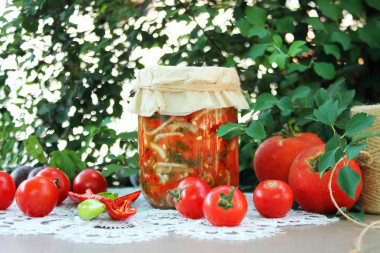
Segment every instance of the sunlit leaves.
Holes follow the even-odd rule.
[[[244,125],[230,122],[228,122],[225,124],[220,126],[218,131],[217,134],[218,137],[222,137],[228,140],[229,139],[231,139],[236,136],[240,134],[244,129]]]
[[[39,142],[36,136],[32,135],[31,135],[23,142],[26,148],[28,154],[32,156],[32,157],[36,159],[41,163],[45,163],[47,160],[47,159],[44,153],[43,148]]]
[[[80,157],[75,151],[69,150],[64,150],[60,151],[55,151],[51,153],[50,167],[51,166],[57,168],[63,171],[69,178],[73,178],[74,177],[76,172],[79,172],[85,169],[86,169],[86,165],[83,161],[82,162]]]
[[[345,129],[345,135],[349,137],[351,137],[357,133],[361,131],[370,127],[373,123],[375,119],[375,117],[371,116],[367,116],[367,114],[365,113],[357,113],[359,114],[355,114],[347,123]]]
[[[332,126],[333,126],[339,115],[338,112],[338,101],[335,101],[331,99],[329,99],[322,105],[317,109],[314,110],[314,114],[317,119],[321,122],[327,125]]]
[[[245,132],[246,132],[246,134],[255,139],[259,139],[260,140],[265,138],[266,137],[266,133],[264,128],[260,121],[252,121],[250,125],[247,128]]]

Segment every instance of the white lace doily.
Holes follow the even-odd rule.
[[[193,220],[182,217],[176,210],[160,210],[152,208],[145,200],[142,194],[132,206],[137,207],[137,214],[124,222],[111,220],[106,212],[90,221],[84,221],[77,214],[76,206],[67,199],[62,205],[57,207],[47,216],[40,218],[29,218],[19,210],[15,202],[5,211],[0,211],[0,235],[53,235],[60,239],[81,243],[120,244],[135,242],[148,241],[167,236],[171,233],[206,240],[216,239],[225,240],[249,240],[272,236],[279,233],[285,233],[280,227],[302,225],[324,225],[338,220],[338,218],[329,219],[324,216],[301,211],[290,211],[286,217],[279,219],[266,219],[260,216],[253,206],[252,193],[246,195],[249,204],[247,216],[238,227],[213,227],[205,218],[198,220]],[[111,189],[112,192],[118,192],[120,196],[138,190],[131,188]]]

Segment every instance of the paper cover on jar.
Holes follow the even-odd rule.
[[[143,116],[151,116],[156,112],[163,115],[184,116],[202,109],[213,109],[230,107],[234,107],[238,109],[248,109],[249,107],[241,91],[239,76],[234,68],[210,67],[188,67],[166,66],[154,66],[154,67],[143,69],[138,73],[135,89],[136,93],[129,104],[128,109],[131,112]]]

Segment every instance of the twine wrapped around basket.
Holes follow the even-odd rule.
[[[380,136],[376,136],[368,139],[368,145],[358,157],[357,160],[361,166],[363,178],[363,186],[361,195],[358,201],[359,206],[367,213],[380,214]],[[376,118],[372,126],[365,131],[373,132],[380,130],[380,105],[369,105],[367,106],[356,106],[351,109],[352,115],[362,112],[366,113],[369,115],[376,117]]]

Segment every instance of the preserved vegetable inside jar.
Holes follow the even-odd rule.
[[[212,187],[220,185],[238,185],[239,177],[238,142],[237,137],[227,140],[221,137],[217,137],[217,133],[219,126],[228,122],[237,122],[237,112],[236,108],[231,107],[227,108],[211,109],[205,109],[194,112],[186,116],[169,116],[156,113],[149,117],[139,116],[139,157],[140,183],[143,193],[152,206],[159,208],[173,208],[174,204],[166,191],[175,188],[182,179],[189,176],[199,177],[206,181]]]

